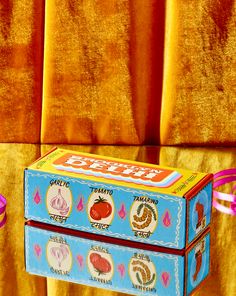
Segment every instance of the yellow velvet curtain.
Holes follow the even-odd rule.
[[[47,1],[27,0],[2,0],[0,8],[0,142],[9,142],[88,144],[152,144],[173,145],[177,144],[206,145],[234,145],[236,141],[236,52],[235,42],[236,38],[235,22],[236,16],[236,0],[196,0],[192,1],[180,0],[83,0],[53,0]]]
[[[236,133],[236,40],[235,22],[236,18],[236,0],[199,0],[195,1],[181,0],[167,1],[166,28],[165,58],[163,92],[162,100],[161,143],[170,145],[177,144],[208,145],[235,145]]]
[[[236,0],[33,0],[0,0],[0,144],[0,192],[8,198],[8,222],[0,232],[0,295],[100,295],[113,296],[122,294],[28,275],[24,270],[23,224],[23,169],[55,144],[71,149],[191,169],[206,172],[215,172],[223,168],[235,166],[235,149],[220,149],[167,147],[163,145],[218,145],[233,146],[236,142]],[[230,277],[236,275],[235,264],[229,264],[228,257],[235,263],[234,243],[236,235],[235,219],[214,211],[212,233],[212,275],[196,295],[236,296],[236,284]],[[159,147],[140,146],[149,144],[163,146]],[[124,144],[128,146],[109,146]]]
[[[31,0],[2,0],[0,3],[0,121],[0,142],[11,142],[34,143],[38,143],[40,138],[41,120],[42,90],[42,72],[43,50],[43,41],[44,13],[43,15],[44,8],[43,1]]]
[[[41,139],[43,143],[62,143],[139,144],[148,142],[159,143],[159,129],[163,58],[164,20],[164,2],[153,0],[146,1],[140,0],[131,1],[117,0],[113,1],[93,0],[80,1],[70,0],[63,0],[59,1],[46,1],[44,67],[44,88]],[[159,48],[156,43],[160,43]]]

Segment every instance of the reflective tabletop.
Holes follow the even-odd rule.
[[[0,244],[1,248],[0,259],[0,295],[48,295],[52,296],[61,295],[108,295],[106,296],[125,295],[120,293],[85,286],[37,276],[31,275],[25,272],[24,253],[24,201],[23,190],[24,184],[23,180],[24,172],[24,168],[51,149],[54,145],[18,144],[0,144],[0,169],[1,173],[0,184],[0,193],[6,197],[7,201],[7,222],[3,228],[0,228]],[[79,151],[92,153],[145,162],[209,173],[214,173],[220,170],[232,167],[236,167],[236,148],[193,148],[171,147],[137,146],[101,146],[58,145],[58,147]],[[194,295],[223,295],[232,296],[236,295],[236,284],[235,280],[236,272],[236,255],[234,243],[236,242],[236,217],[230,216],[219,212],[213,208],[211,231],[211,273],[209,277]],[[228,190],[227,185],[223,190]]]

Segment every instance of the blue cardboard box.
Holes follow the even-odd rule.
[[[200,237],[210,224],[211,218],[212,190],[212,175],[164,167],[156,165],[118,159],[56,148],[25,169],[25,215],[26,219],[100,235],[180,250],[185,249]]]

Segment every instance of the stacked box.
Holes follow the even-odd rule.
[[[141,244],[150,250],[154,247],[159,247],[158,252],[177,254],[184,258],[182,266],[186,266],[187,258],[185,254],[190,254],[193,247],[197,245],[199,240],[209,227],[211,219],[212,187],[212,175],[130,161],[55,148],[30,166],[25,171],[25,215],[26,219],[59,227],[68,231],[76,230],[91,235],[97,234],[101,240],[108,239],[108,243],[114,239]],[[179,290],[183,291],[175,295],[183,295],[184,288]],[[192,289],[186,289],[186,293]],[[187,268],[183,267],[186,273]]]

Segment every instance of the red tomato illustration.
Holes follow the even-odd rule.
[[[93,205],[90,210],[90,217],[95,220],[101,220],[102,219],[100,214],[97,210],[95,206],[96,205]]]
[[[110,216],[112,212],[112,207],[110,203],[105,200],[107,199],[101,198],[99,195],[99,198],[95,200],[95,202],[91,208],[90,209],[90,215],[92,219],[97,220],[101,220],[102,218],[106,218]]]
[[[96,263],[101,257],[102,256],[96,253],[91,253],[90,256],[90,261],[92,264],[96,264]]]
[[[109,261],[100,255],[96,253],[91,253],[89,259],[90,257],[90,261],[93,266],[97,271],[100,274],[107,273],[111,271],[111,265]]]

